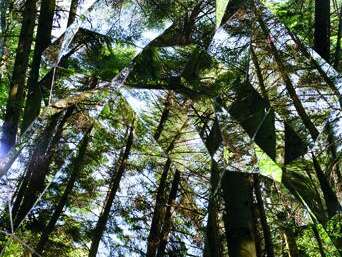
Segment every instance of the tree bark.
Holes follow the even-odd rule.
[[[331,187],[326,177],[317,160],[315,156],[313,154],[312,156],[314,169],[320,185],[326,205],[329,218],[331,218],[335,215],[341,211],[341,207],[338,201],[337,197],[335,193]]]
[[[161,240],[159,246],[158,245],[157,257],[163,257],[165,253],[166,245],[167,247],[168,238],[171,231],[172,221],[172,212],[175,205],[178,189],[180,182],[181,176],[180,178],[180,173],[177,169],[176,171],[172,182],[172,184],[170,192],[168,199],[167,206],[165,213],[165,217],[164,219],[163,226],[161,234]]]
[[[216,195],[218,191],[217,188],[219,185],[219,181],[220,177],[218,165],[214,159],[212,159],[211,170],[210,175],[211,173],[210,180],[210,192],[208,208],[208,218],[206,230],[205,246],[204,251],[204,257],[221,257],[222,255],[221,239],[220,239],[218,219],[218,209],[219,209],[217,196]]]
[[[334,59],[334,68],[339,71],[340,58],[341,46],[342,28],[342,5],[341,3],[340,9],[339,22],[337,38],[335,54]]]
[[[261,224],[263,232],[265,243],[265,249],[267,256],[268,257],[275,257],[274,253],[272,237],[269,225],[268,224],[265,210],[264,203],[262,197],[260,185],[260,181],[259,174],[254,174],[254,191],[256,196],[258,209],[259,211]]]
[[[63,127],[67,120],[73,112],[73,108],[69,108],[61,119],[63,112],[55,115],[43,133],[41,140],[37,144],[37,146],[27,167],[25,179],[20,188],[13,205],[14,230],[18,227],[27,214],[31,209],[38,198],[40,193],[44,190],[45,179],[48,173],[50,164],[56,147],[62,135]]]
[[[24,99],[24,92],[26,73],[28,66],[30,51],[33,38],[33,33],[35,25],[36,13],[37,11],[36,6],[37,0],[29,0],[25,1],[22,24],[16,54],[14,66],[9,88],[9,95],[7,101],[6,109],[3,126],[2,127],[1,148],[0,156],[6,155],[12,146],[14,146],[18,129],[20,117],[22,112],[22,107]]]
[[[78,0],[71,0],[71,4],[70,6],[68,19],[67,26],[68,27],[73,23],[76,17],[78,5]]]
[[[315,224],[314,225],[313,223],[311,227],[314,234],[314,236],[317,242],[319,250],[321,257],[326,257],[323,246],[321,238],[319,234],[319,232]]]
[[[291,229],[287,228],[284,231],[284,237],[288,251],[289,257],[300,257],[298,251],[298,249],[295,236]]]
[[[165,195],[167,184],[167,178],[171,164],[171,160],[169,157],[163,169],[163,172],[159,184],[157,191],[155,205],[153,214],[152,219],[151,226],[148,238],[147,247],[146,257],[154,257],[156,254],[160,240],[162,223],[164,215],[164,210],[166,202]]]
[[[109,216],[113,201],[118,190],[121,179],[126,169],[127,163],[133,143],[133,128],[132,126],[128,128],[129,134],[125,149],[121,156],[121,160],[119,160],[119,166],[112,178],[109,191],[108,191],[105,202],[104,207],[100,215],[95,228],[92,234],[92,239],[91,246],[89,252],[89,257],[96,257],[96,256],[101,238],[105,230],[106,226]]]
[[[51,36],[53,21],[54,13],[56,4],[56,0],[42,0],[41,3],[40,12],[37,31],[36,40],[33,57],[31,65],[31,68],[28,80],[28,93],[25,106],[23,120],[21,128],[23,133],[32,122],[39,114],[41,106],[42,97],[42,93],[38,83],[40,66],[43,52],[49,45],[51,41]]]
[[[329,63],[330,61],[330,1],[326,0],[315,0],[315,19],[314,42],[314,48],[319,55],[323,58]]]
[[[223,193],[226,209],[226,214],[224,220],[226,229],[229,257],[256,257],[256,251],[255,238],[253,226],[253,212],[252,214],[253,202],[251,201],[252,189],[249,174],[243,174],[245,173],[227,171],[224,175],[222,183]]]
[[[82,169],[84,164],[84,160],[90,136],[91,127],[86,133],[80,145],[79,150],[77,157],[73,161],[71,165],[71,169],[72,169],[70,177],[63,193],[56,207],[55,208],[53,213],[39,240],[37,246],[36,244],[35,253],[42,254],[44,247],[48,241],[50,235],[54,229],[57,222],[59,218],[62,213],[70,194],[72,191]]]

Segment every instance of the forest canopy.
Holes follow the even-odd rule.
[[[342,57],[341,48],[342,26],[342,0],[42,0],[0,0],[0,257],[94,257],[98,256],[195,257],[342,257],[342,161]]]

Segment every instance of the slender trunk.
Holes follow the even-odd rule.
[[[71,170],[72,168],[71,174],[65,189],[62,196],[54,210],[52,215],[39,240],[38,244],[36,246],[35,250],[38,254],[42,254],[45,245],[48,241],[50,235],[54,229],[57,222],[66,204],[70,194],[71,193],[76,182],[83,167],[85,154],[89,141],[91,127],[86,133],[80,145],[79,151],[77,157],[73,161],[71,165]]]
[[[152,218],[150,231],[148,237],[146,257],[152,257],[156,256],[158,248],[161,242],[162,232],[162,228],[166,213],[165,209],[167,204],[166,194],[167,188],[167,178],[172,162],[170,158],[168,158],[164,167],[162,175],[157,189],[155,205]],[[159,124],[154,135],[154,140],[158,141],[170,114],[171,97],[173,96],[169,93],[167,97],[163,111],[160,120]],[[179,131],[172,140],[165,152],[167,154],[173,150],[175,143],[178,139],[181,134]]]
[[[219,209],[217,196],[216,195],[218,191],[217,188],[219,186],[220,172],[218,165],[214,159],[212,159],[211,167],[210,186],[210,192],[208,208],[208,218],[206,230],[205,246],[204,251],[204,257],[218,257],[222,256],[222,250],[220,236],[219,232],[218,215],[218,209]]]
[[[281,58],[281,57],[272,40],[268,40],[270,49],[273,56],[277,64],[280,73],[288,93],[298,114],[302,120],[306,128],[309,132],[313,140],[316,140],[319,134],[318,130],[317,129],[306,112],[298,96],[291,80],[289,76],[286,71],[286,69]],[[264,33],[267,37],[269,36],[269,32],[266,25],[260,16],[258,16],[258,21]]]
[[[334,61],[334,68],[339,71],[340,55],[341,50],[341,46],[342,28],[342,5],[341,3],[340,10],[339,21],[338,30],[336,46]]]
[[[152,219],[151,226],[148,238],[147,246],[147,250],[146,257],[155,257],[157,249],[160,242],[160,238],[162,223],[163,218],[165,213],[164,214],[165,203],[166,205],[165,193],[167,185],[167,178],[168,174],[171,164],[171,160],[169,157],[163,169],[163,172],[159,184],[157,191],[155,205],[153,214]]]
[[[335,174],[337,178],[336,185],[337,183],[336,189],[339,189],[339,186],[342,185],[342,178],[340,169],[339,160],[337,153],[336,139],[335,138],[333,129],[330,122],[327,122],[327,130],[328,138],[327,138],[329,145],[329,149],[331,157],[331,169],[329,169],[330,173],[329,172],[328,177],[331,177],[331,173]]]
[[[249,174],[246,174],[238,172],[231,172],[227,171],[224,176],[222,181],[223,193],[226,209],[226,214],[224,220],[225,224],[229,255],[231,257],[257,257],[256,252],[255,237],[253,227],[253,212],[252,214],[253,202],[251,201],[252,189]]]
[[[326,177],[317,160],[315,156],[313,154],[312,156],[315,173],[319,181],[320,187],[322,191],[323,195],[326,205],[328,214],[330,218],[332,217],[341,211],[341,207],[338,201],[337,197],[335,193],[332,189]]]
[[[262,71],[259,64],[258,59],[253,46],[251,46],[250,49],[251,53],[252,61],[254,65],[257,77],[259,84],[260,89],[262,96],[267,104],[268,104],[270,107],[268,94],[264,83],[262,72]]]
[[[71,4],[70,6],[68,19],[67,26],[68,27],[73,23],[76,17],[78,5],[78,1],[80,0],[71,0]]]
[[[55,149],[62,135],[63,127],[67,120],[73,112],[73,108],[69,108],[65,113],[63,117],[60,119],[62,113],[55,115],[49,125],[46,129],[42,139],[42,143],[39,142],[37,148],[33,154],[29,164],[28,164],[26,172],[29,174],[29,179],[26,184],[26,188],[22,189],[21,197],[16,197],[13,207],[13,212],[14,226],[15,230],[20,224],[34,205],[40,194],[44,189],[45,179],[48,173],[52,158],[54,154]]]
[[[35,25],[36,11],[36,4],[37,0],[27,0],[25,3],[24,8],[22,24],[15,60],[10,86],[3,126],[2,125],[1,150],[0,156],[7,154],[11,147],[15,144],[19,121],[22,111],[22,107],[24,99],[24,92],[26,73],[28,66],[30,51],[33,38],[33,33]]]
[[[0,69],[1,67],[2,59],[4,54],[5,48],[5,34],[7,26],[7,22],[6,15],[8,7],[8,0],[0,0]],[[1,73],[0,75],[0,82],[1,80]]]
[[[107,194],[104,207],[100,215],[95,228],[92,234],[92,239],[91,246],[89,252],[89,257],[96,257],[96,256],[101,238],[105,230],[114,198],[119,187],[120,182],[123,175],[126,169],[127,163],[133,143],[133,129],[132,125],[129,129],[129,134],[125,149],[122,155],[118,168],[113,176],[111,183],[110,188]]]
[[[314,223],[311,227],[314,234],[314,236],[317,242],[319,250],[321,257],[326,257],[323,246],[321,238],[319,234],[319,232],[315,224]]]
[[[295,236],[291,229],[286,228],[284,231],[284,237],[285,241],[288,251],[289,257],[300,257],[298,251],[298,249]]]
[[[169,196],[165,213],[165,216],[162,230],[161,235],[161,240],[159,246],[158,245],[157,257],[162,257],[164,256],[168,240],[169,235],[171,231],[172,221],[172,212],[175,205],[178,189],[180,182],[181,176],[180,178],[180,173],[177,169],[176,171],[172,182],[171,190]]]
[[[172,97],[170,92],[169,92],[166,98],[165,105],[164,103],[164,108],[161,116],[160,121],[156,130],[154,134],[154,138],[157,142],[158,141],[163,130],[166,122],[168,120],[170,113],[171,97]]]
[[[330,61],[330,1],[326,0],[315,0],[315,20],[314,43],[314,48],[319,55],[323,58],[329,63]]]
[[[28,80],[28,93],[25,106],[23,120],[21,128],[23,133],[32,122],[39,114],[41,105],[42,97],[42,93],[38,83],[40,66],[43,52],[49,45],[51,41],[51,36],[53,21],[54,13],[56,4],[56,0],[42,0],[41,3],[40,12],[37,31],[36,40],[33,57],[31,65],[31,68]]]
[[[273,257],[275,256],[273,246],[272,237],[269,225],[268,224],[264,205],[261,192],[260,183],[260,179],[258,174],[254,174],[254,189],[257,201],[258,210],[259,210],[261,224],[263,232],[265,243],[265,249],[267,256],[268,257]]]

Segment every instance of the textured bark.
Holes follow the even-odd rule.
[[[319,55],[323,58],[329,63],[330,59],[330,1],[324,0],[315,0],[315,19],[314,42],[314,48]]]
[[[30,51],[33,38],[33,33],[35,25],[36,13],[36,4],[37,0],[27,0],[24,5],[23,18],[15,60],[13,71],[10,84],[9,94],[6,107],[6,111],[2,128],[1,148],[0,156],[7,154],[10,149],[15,143],[20,119],[22,111],[22,107],[24,99],[24,92],[26,73],[28,66]]]
[[[219,181],[220,177],[218,165],[214,159],[212,159],[211,169],[210,184],[210,192],[208,208],[208,218],[206,230],[205,246],[204,251],[204,257],[218,257],[223,256],[222,253],[221,240],[219,232],[218,215],[218,211],[219,207],[218,204],[218,200],[215,194],[218,192],[217,188],[219,185]]]
[[[105,230],[106,226],[109,216],[113,201],[119,188],[120,181],[126,169],[127,163],[133,143],[133,126],[129,128],[129,134],[124,152],[122,154],[118,164],[118,168],[116,169],[111,181],[110,188],[108,192],[105,200],[104,207],[100,215],[95,228],[92,234],[92,238],[91,245],[89,252],[89,257],[96,257],[96,256],[101,238]]]
[[[31,65],[31,68],[28,80],[28,93],[25,106],[23,119],[22,126],[22,131],[25,131],[32,122],[39,114],[41,106],[42,97],[42,93],[38,83],[40,66],[42,58],[43,51],[48,47],[51,41],[51,34],[53,22],[54,13],[56,4],[56,0],[42,0],[41,3],[40,12],[37,31],[36,40],[33,57]]]
[[[247,174],[236,172],[231,172],[227,171],[224,176],[222,181],[223,193],[226,209],[226,214],[224,220],[225,224],[229,255],[231,257],[257,257],[256,253],[255,238],[253,226],[253,212],[252,214],[253,202],[251,201],[252,189],[249,174]]]
[[[171,164],[171,160],[169,157],[163,169],[163,172],[157,189],[155,205],[153,214],[152,219],[151,226],[148,238],[147,247],[146,257],[154,257],[156,254],[158,246],[160,242],[161,231],[162,223],[165,212],[165,207],[166,203],[165,194],[167,187],[167,178]]]
[[[54,229],[57,222],[59,218],[62,213],[70,194],[72,191],[81,171],[83,167],[84,160],[86,151],[89,141],[91,128],[87,132],[80,144],[79,151],[77,157],[73,161],[71,165],[71,170],[72,168],[71,174],[64,191],[56,207],[55,208],[53,213],[41,236],[37,245],[36,244],[35,253],[42,254],[44,247],[48,241],[50,235]]]
[[[180,178],[180,173],[177,169],[176,171],[172,182],[172,184],[170,192],[168,199],[167,206],[165,213],[165,217],[164,219],[163,226],[161,234],[161,239],[157,252],[157,257],[163,257],[165,253],[165,251],[167,244],[169,235],[171,231],[172,221],[172,212],[175,205],[178,189],[180,182],[181,176]]]
[[[44,189],[45,179],[48,173],[51,161],[57,145],[62,135],[63,127],[67,120],[73,112],[73,108],[69,108],[62,117],[63,112],[53,116],[49,124],[45,130],[32,155],[32,157],[27,167],[25,179],[21,185],[17,196],[13,205],[13,212],[14,226],[15,230],[19,226],[21,222],[26,216],[33,206],[39,195]]]
[[[257,204],[259,212],[261,224],[263,232],[265,243],[265,249],[267,256],[268,257],[274,257],[274,251],[273,246],[272,237],[269,225],[268,224],[264,205],[261,192],[260,183],[260,179],[258,174],[254,174],[254,189],[257,201]]]

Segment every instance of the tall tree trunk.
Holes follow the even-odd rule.
[[[92,234],[92,239],[91,246],[89,252],[89,257],[96,257],[96,256],[101,238],[105,230],[114,198],[119,187],[120,182],[123,175],[126,169],[127,163],[133,143],[133,129],[132,125],[129,129],[129,134],[125,149],[118,163],[119,167],[118,168],[113,175],[109,190],[107,194],[104,207],[100,215],[95,228]]]
[[[313,154],[312,156],[314,168],[314,169],[320,185],[326,205],[328,214],[330,218],[332,217],[341,211],[341,207],[338,201],[337,197],[335,193],[331,187],[328,181],[315,156]]]
[[[151,226],[148,238],[147,247],[146,257],[155,257],[157,249],[160,242],[161,230],[163,218],[165,213],[164,212],[165,205],[166,203],[165,194],[167,187],[167,178],[171,164],[171,160],[172,159],[168,158],[166,163],[164,166],[162,175],[158,186],[154,210],[152,218]]]
[[[298,251],[298,249],[295,236],[291,228],[285,228],[284,231],[284,237],[288,251],[289,257],[300,257]]]
[[[255,239],[253,225],[253,215],[252,210],[253,206],[252,197],[252,187],[250,181],[250,175],[238,172],[231,172],[227,171],[224,175],[222,182],[223,193],[226,209],[226,214],[224,220],[225,224],[229,255],[231,257],[257,257],[256,252]]]
[[[330,1],[328,0],[315,0],[315,19],[314,42],[314,48],[319,55],[323,58],[329,63],[330,61]]]
[[[63,112],[55,115],[48,126],[45,130],[41,140],[38,142],[37,146],[27,167],[25,178],[29,179],[23,182],[13,205],[14,230],[18,227],[23,219],[24,219],[35,203],[38,198],[40,193],[44,190],[45,179],[48,173],[51,161],[56,147],[62,135],[63,127],[67,120],[73,112],[73,106],[67,110],[62,117]]]
[[[8,7],[8,0],[0,0],[0,69],[1,67],[2,59],[4,54],[5,46],[5,34],[7,26],[7,22],[6,15]],[[2,74],[0,74],[0,80],[1,82],[1,78]]]
[[[216,195],[219,190],[217,188],[219,184],[220,175],[218,165],[213,158],[211,164],[210,188],[210,192],[208,208],[208,218],[206,230],[205,246],[204,251],[204,257],[218,257],[222,256],[222,252],[221,241],[219,232],[218,215],[218,211],[219,207],[218,199]]]
[[[339,71],[340,58],[341,46],[342,28],[342,3],[340,7],[339,21],[338,30],[336,46],[335,54],[334,59],[334,68]]]
[[[261,192],[259,174],[254,174],[254,191],[256,196],[258,209],[259,211],[260,219],[264,237],[265,243],[265,249],[267,256],[268,257],[274,257],[274,251],[273,246],[272,237],[269,225],[268,224],[264,205]]]
[[[332,126],[330,122],[327,122],[327,126],[326,124],[328,137],[327,139],[329,144],[329,149],[331,157],[330,163],[331,161],[331,167],[330,172],[327,177],[331,177],[332,175],[331,173],[335,174],[337,178],[336,185],[337,183],[336,190],[341,190],[340,187],[342,184],[342,176],[341,174],[339,160],[337,152],[337,147],[336,140]]]
[[[39,114],[41,105],[42,97],[42,93],[38,83],[40,66],[43,52],[49,45],[51,41],[51,36],[53,21],[54,13],[56,4],[56,0],[42,0],[41,3],[40,12],[37,31],[36,40],[30,73],[28,80],[28,93],[25,106],[23,120],[21,128],[22,128],[23,133],[32,122]]]
[[[6,107],[6,111],[2,128],[1,147],[0,157],[7,154],[10,149],[16,142],[16,137],[24,99],[24,92],[26,73],[28,66],[30,51],[33,38],[33,33],[35,25],[36,13],[37,11],[36,6],[37,0],[26,0],[24,7],[22,24],[19,39],[12,76],[10,84],[9,94]]]
[[[326,257],[323,246],[321,238],[319,234],[319,232],[315,224],[311,224],[313,225],[311,227],[314,234],[314,236],[318,245],[319,250],[321,257]]]
[[[164,221],[162,230],[161,235],[161,240],[159,246],[158,245],[157,257],[162,257],[164,256],[168,240],[169,235],[171,231],[172,221],[172,212],[175,205],[178,189],[180,183],[181,175],[180,177],[180,172],[176,169],[174,176],[167,204],[167,208],[166,208]]]
[[[70,6],[68,19],[67,26],[68,27],[73,23],[76,17],[78,5],[79,4],[78,1],[80,0],[71,0],[71,4]]]
[[[57,222],[59,218],[62,213],[64,208],[76,182],[83,167],[86,151],[89,141],[91,129],[91,127],[86,133],[80,145],[79,150],[77,157],[73,161],[71,165],[71,169],[72,169],[70,177],[63,193],[50,219],[41,236],[37,245],[36,244],[35,253],[42,254],[45,245],[48,241],[50,235],[54,229]]]
[[[172,162],[170,158],[168,158],[164,166],[162,175],[157,189],[155,205],[152,217],[151,226],[148,238],[147,244],[147,248],[146,257],[152,257],[156,256],[158,248],[161,242],[162,232],[162,228],[166,213],[165,209],[167,204],[166,194],[167,190],[167,179],[170,169]],[[154,140],[158,141],[169,117],[172,98],[172,94],[173,93],[169,92],[166,99],[161,117],[158,125],[156,130],[154,134]],[[174,147],[176,142],[181,134],[182,133],[178,132],[168,147],[165,151],[166,154],[168,154],[172,151]]]

